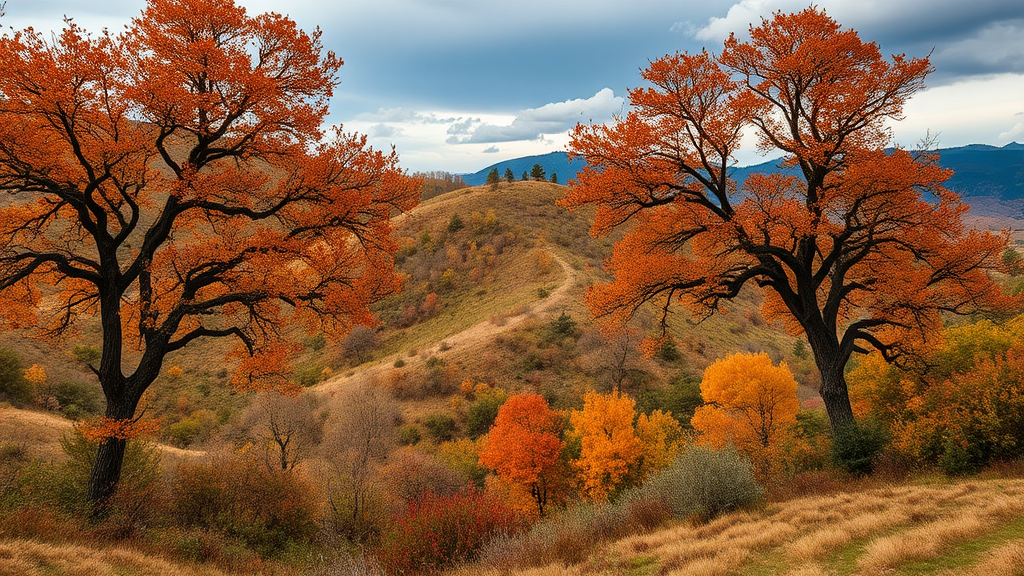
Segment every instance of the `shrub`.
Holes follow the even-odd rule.
[[[514,572],[530,567],[557,564],[572,564],[581,562],[600,544],[660,526],[671,517],[663,497],[651,490],[641,488],[625,492],[617,503],[589,503],[573,506],[540,522],[527,532],[519,534],[504,534],[494,537],[480,552],[481,563],[504,572]]]
[[[63,451],[68,458],[62,462],[35,461],[26,465],[19,475],[16,490],[18,499],[27,504],[41,504],[57,508],[65,512],[74,514],[86,512],[86,490],[98,447],[97,442],[87,440],[78,430],[61,437],[60,443]],[[152,511],[150,505],[160,477],[160,452],[153,444],[132,439],[126,445],[121,477],[115,496],[111,503],[111,516],[128,528]]]
[[[316,532],[314,509],[310,488],[296,473],[270,469],[254,461],[235,457],[224,457],[214,461],[185,463],[179,466],[172,488],[171,509],[177,521],[187,526],[211,529],[241,540],[265,557],[275,555],[293,543],[308,541]]]
[[[318,363],[306,361],[295,368],[293,376],[294,383],[304,387],[312,387],[319,383],[323,378],[324,366]]]
[[[20,356],[12,350],[0,348],[0,400],[5,400],[17,405],[23,405],[31,402],[33,393],[32,386],[24,377],[24,367]]]
[[[455,470],[428,455],[414,449],[407,448],[398,450],[391,454],[389,464],[382,468],[380,474],[386,491],[405,505],[422,498],[428,493],[440,496],[456,494],[469,488],[469,481]]]
[[[75,420],[99,414],[102,410],[104,401],[101,392],[96,386],[75,382],[62,382],[55,388],[54,395],[59,403],[61,411],[68,418]]]
[[[457,562],[471,559],[493,535],[517,529],[513,512],[492,496],[472,490],[456,494],[444,496],[428,494],[412,502],[383,535],[378,554],[381,561],[390,573],[434,573]]]
[[[397,436],[396,440],[399,445],[404,446],[412,446],[420,442],[421,438],[419,427],[413,424],[408,424],[400,427],[397,432]]]
[[[664,497],[670,511],[676,519],[693,519],[699,522],[707,522],[723,513],[757,505],[762,499],[764,492],[755,479],[751,463],[731,447],[719,450],[701,446],[693,446],[679,454],[672,465],[651,481],[650,489]]]
[[[497,417],[498,410],[508,398],[508,394],[500,388],[495,388],[478,395],[477,399],[470,405],[467,412],[466,431],[470,438],[476,438],[487,433]]]
[[[423,424],[427,431],[435,441],[439,443],[451,440],[456,430],[456,422],[450,415],[437,413],[429,415],[424,419]]]
[[[888,433],[884,425],[874,420],[867,420],[859,423],[854,422],[841,427],[836,430],[833,438],[832,447],[833,461],[842,469],[852,474],[862,475],[871,473],[873,459],[884,449],[888,442]]]

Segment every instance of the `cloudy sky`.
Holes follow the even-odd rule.
[[[730,32],[740,33],[776,10],[797,11],[809,3],[789,0],[525,0],[236,0],[253,12],[275,11],[291,16],[303,28],[321,27],[327,47],[343,57],[342,83],[331,106],[330,121],[369,135],[375,147],[396,147],[406,169],[473,172],[500,160],[565,149],[567,130],[579,122],[605,122],[624,109],[626,88],[639,84],[639,71],[650,60],[675,51],[696,51],[705,46],[716,52]],[[929,77],[928,88],[908,103],[905,120],[893,127],[897,142],[912,146],[930,130],[944,147],[978,143],[999,145],[1024,140],[1024,3],[1019,0],[816,0],[816,4],[867,40],[878,42],[884,54],[931,55],[936,71]],[[7,0],[4,28],[59,29],[66,14],[88,30],[118,30],[143,8],[145,0]],[[752,151],[740,157],[741,165],[759,160]]]

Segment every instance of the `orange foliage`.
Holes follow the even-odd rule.
[[[559,437],[562,424],[558,414],[549,408],[547,402],[542,396],[532,393],[523,393],[509,397],[500,408],[480,455],[480,463],[495,471],[500,478],[507,483],[520,485],[527,488],[537,504],[539,512],[542,516],[550,488],[554,484],[563,443]]]
[[[107,399],[107,416],[119,422],[133,417],[139,397],[159,374],[164,356],[204,337],[232,337],[246,353],[234,382],[247,389],[285,383],[289,356],[282,345],[288,324],[338,337],[355,324],[374,325],[368,306],[400,288],[394,269],[390,216],[417,203],[419,183],[399,170],[397,155],[370,150],[363,136],[321,130],[342,60],[322,48],[319,29],[308,34],[280,14],[251,15],[230,0],[151,0],[121,35],[90,35],[69,19],[55,37],[28,29],[0,37],[0,189],[9,199],[0,210],[0,319],[48,337],[70,332],[81,315],[99,315],[104,343],[97,371]]]
[[[705,370],[700,390],[705,404],[697,409],[690,423],[700,435],[699,442],[718,448],[731,444],[751,457],[763,475],[767,476],[779,462],[783,445],[792,438],[792,432],[800,405],[796,395],[797,384],[785,361],[776,367],[766,353],[747,354],[737,353],[717,361]]]
[[[606,394],[590,391],[584,395],[584,406],[582,411],[573,411],[570,416],[573,434],[579,438],[581,446],[580,457],[572,462],[578,473],[580,485],[584,497],[593,500],[602,500],[617,490],[627,480],[627,476],[643,453],[643,446],[633,426],[635,403],[633,399],[617,392]]]
[[[946,330],[946,344],[928,357],[929,371],[922,373],[886,366],[876,354],[865,358],[850,374],[852,389],[858,397],[860,410],[888,424],[893,435],[892,446],[922,463],[939,464],[949,472],[975,472],[991,460],[1017,458],[1024,454],[1024,316],[1020,316],[1001,327],[985,321]]]
[[[100,442],[109,439],[127,440],[142,437],[152,436],[160,430],[158,421],[151,419],[134,420],[128,419],[119,420],[106,417],[98,417],[76,423],[76,428],[86,439],[92,442]]]
[[[967,313],[1005,308],[1014,304],[985,273],[998,268],[1005,237],[967,229],[961,218],[968,207],[941,184],[951,175],[937,166],[934,156],[897,149],[887,154],[891,135],[885,123],[900,117],[905,101],[922,88],[931,66],[927,58],[883,57],[877,48],[813,7],[794,14],[779,13],[750,29],[750,41],[729,37],[721,53],[673,54],[654,60],[642,75],[651,87],[630,90],[631,111],[610,125],[578,125],[569,148],[588,163],[559,204],[568,208],[597,207],[591,234],[602,235],[629,221],[629,232],[617,243],[607,266],[615,281],[590,288],[587,299],[593,314],[622,325],[636,309],[650,301],[681,304],[698,316],[712,314],[750,282],[766,288],[765,316],[783,317],[793,332],[805,332],[822,374],[822,395],[834,425],[853,418],[843,370],[853,351],[874,346],[890,360],[933,346],[933,334],[942,327],[940,312]],[[752,175],[741,193],[727,175],[747,127],[758,133],[760,149],[783,153],[800,176]]]
[[[656,410],[649,415],[640,414],[636,423],[636,433],[641,445],[641,465],[638,474],[638,481],[642,482],[657,472],[667,467],[672,463],[682,446],[682,428],[678,421],[668,413]]]

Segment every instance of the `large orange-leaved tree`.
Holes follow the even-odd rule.
[[[650,86],[630,90],[631,110],[609,126],[579,126],[572,132],[571,151],[589,163],[560,204],[567,207],[597,206],[592,233],[598,236],[628,222],[631,230],[617,243],[607,266],[615,281],[591,288],[587,299],[593,313],[621,324],[648,301],[669,310],[677,302],[699,316],[709,315],[751,283],[765,289],[766,309],[808,340],[822,378],[820,391],[834,429],[854,422],[843,369],[853,353],[875,348],[892,361],[920,349],[941,326],[941,314],[995,311],[1011,304],[986,272],[997,269],[1006,238],[965,228],[961,218],[968,207],[942,185],[951,173],[937,166],[933,155],[886,149],[892,139],[886,122],[900,119],[905,101],[922,88],[931,67],[927,58],[883,57],[876,44],[865,42],[814,7],[795,14],[778,13],[751,29],[748,41],[730,37],[719,55],[678,53],[657,59],[641,74]],[[728,176],[745,129],[757,134],[761,151],[781,153],[799,176],[755,174],[741,188]]]
[[[419,183],[398,169],[396,155],[372,151],[361,136],[322,133],[322,125],[342,61],[322,48],[319,31],[303,32],[290,19],[274,14],[250,15],[230,0],[153,0],[121,35],[90,35],[69,20],[53,38],[30,29],[8,33],[0,39],[0,237],[0,315],[7,325],[50,338],[68,334],[84,316],[97,317],[102,333],[102,355],[94,369],[107,400],[105,419],[90,430],[100,443],[86,496],[101,510],[118,484],[126,440],[136,432],[139,400],[158,375],[166,355],[206,338],[233,337],[243,352],[234,381],[241,387],[270,386],[286,381],[289,325],[340,336],[353,325],[374,323],[367,306],[401,287],[392,262],[391,214],[414,206]]]

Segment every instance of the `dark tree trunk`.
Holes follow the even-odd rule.
[[[839,429],[853,423],[854,419],[845,376],[845,368],[850,355],[841,353],[838,340],[832,332],[826,328],[810,327],[806,332],[821,379],[820,393],[828,415],[833,434]]]
[[[837,365],[820,370],[822,381],[820,392],[830,421],[833,432],[854,422],[854,417],[849,397],[847,383],[845,379],[844,366]]]
[[[87,499],[92,505],[92,513],[94,517],[103,517],[109,509],[111,499],[115,492],[121,475],[123,461],[127,440],[114,438],[108,438],[100,443],[87,488]]]

